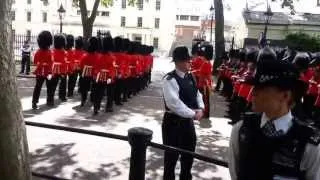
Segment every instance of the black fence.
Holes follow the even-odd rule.
[[[46,124],[42,123],[32,122],[26,121],[25,124],[31,126],[59,130],[78,133],[97,136],[102,137],[116,139],[124,141],[128,141],[131,147],[130,167],[129,176],[129,180],[145,180],[146,151],[148,146],[152,147],[167,151],[177,152],[182,154],[186,154],[192,156],[193,158],[224,167],[228,167],[228,163],[224,161],[206,156],[196,153],[178,148],[157,143],[151,142],[153,133],[151,130],[144,128],[132,128],[128,130],[128,136],[125,136],[108,133],[94,131],[75,128],[69,127]],[[68,180],[66,179],[52,176],[35,172],[32,172],[32,176],[45,179],[52,180]]]
[[[17,34],[13,34],[13,57],[16,62],[21,61],[22,58],[22,54],[21,49],[25,41],[28,40],[30,41],[30,43],[32,51],[35,51],[33,50],[37,49],[37,36],[35,35],[29,35]],[[32,52],[31,54],[33,54]]]

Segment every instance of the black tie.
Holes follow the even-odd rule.
[[[278,137],[282,135],[283,135],[283,131],[281,130],[277,131],[274,124],[272,120],[268,120],[266,124],[262,127],[262,131],[266,136],[271,137]]]

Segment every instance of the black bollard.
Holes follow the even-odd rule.
[[[129,176],[129,180],[144,180],[145,178],[145,173],[146,155],[146,151],[147,147],[151,141],[153,132],[151,130],[144,128],[139,127],[137,128],[132,128],[128,130],[128,136],[129,142],[131,146],[130,168]]]

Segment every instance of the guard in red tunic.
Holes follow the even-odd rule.
[[[147,54],[148,58],[148,86],[151,82],[151,77],[153,66],[154,58],[152,54],[154,50],[154,47],[152,46],[148,46],[148,56]]]
[[[203,101],[205,105],[204,114],[203,118],[209,118],[210,114],[210,96],[212,89],[212,64],[210,63],[210,59],[211,61],[213,57],[213,49],[212,45],[203,45],[203,47],[201,48],[203,52],[200,54],[202,62],[199,67],[199,69],[195,69],[195,73],[197,81],[197,85],[200,91],[203,95]]]
[[[64,48],[65,48],[66,44],[66,40],[64,36],[59,34],[54,36],[54,48],[52,51],[53,63],[52,67],[52,71],[53,77],[52,77],[54,93],[56,89],[59,82],[60,80],[59,89],[59,99],[62,101],[66,101],[66,77],[67,73],[66,60],[66,52]]]
[[[88,41],[88,48],[87,52],[82,58],[80,61],[81,75],[79,83],[80,83],[81,104],[81,106],[84,106],[87,99],[87,96],[91,86],[93,80],[94,74],[94,65],[97,60],[99,57],[98,52],[97,54],[98,46],[98,39],[95,37],[91,37]]]
[[[73,57],[74,58],[70,59],[72,66],[72,72],[69,76],[68,85],[68,97],[72,97],[74,92],[74,89],[76,85],[77,80],[81,73],[80,62],[80,61],[85,54],[86,53],[83,49],[83,38],[80,36],[76,38],[75,43],[75,48],[73,51]]]
[[[32,106],[33,110],[38,108],[37,104],[39,100],[40,95],[42,86],[44,82],[46,82],[47,90],[47,104],[49,105],[53,103],[53,99],[50,99],[50,97],[53,97],[52,93],[52,88],[51,84],[52,84],[49,79],[51,79],[47,77],[52,75],[51,74],[52,58],[50,49],[49,49],[52,44],[52,38],[53,40],[51,33],[48,31],[42,31],[38,36],[37,42],[39,47],[37,51],[34,56],[34,63],[36,67],[34,74],[36,75],[36,84],[33,93],[32,102]]]
[[[115,104],[118,105],[123,105],[122,100],[123,93],[124,89],[124,71],[123,62],[122,43],[122,38],[120,37],[115,37],[114,40],[114,44],[113,55],[115,56],[116,60],[116,71],[117,75],[115,85],[115,91],[114,96]]]
[[[129,63],[130,55],[128,54],[128,50],[130,45],[130,41],[127,39],[123,39],[122,44],[122,60],[123,58],[122,65],[123,79],[124,83],[123,96],[122,102],[127,102],[129,97],[129,93],[130,85],[129,87],[130,81],[130,72]]]
[[[102,39],[103,48],[102,49],[102,54],[95,64],[94,65],[94,69],[96,73],[95,82],[94,80],[95,88],[93,89],[94,99],[93,97],[94,103],[94,115],[98,114],[99,111],[101,106],[101,102],[103,98],[104,92],[107,91],[107,101],[105,109],[106,112],[111,112],[114,110],[112,109],[113,101],[114,81],[116,76],[115,67],[115,58],[111,53],[111,51],[113,47],[113,41],[111,37],[106,37]]]

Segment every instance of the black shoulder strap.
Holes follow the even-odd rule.
[[[173,78],[174,78],[175,71],[174,70],[170,72],[165,75],[164,76],[162,79],[171,80]]]
[[[296,118],[294,118],[293,121],[294,124],[297,129],[299,135],[298,135],[299,137],[304,139],[305,140],[309,143],[315,145],[319,145],[320,143],[320,133],[319,129],[318,129],[311,124],[307,123]]]

